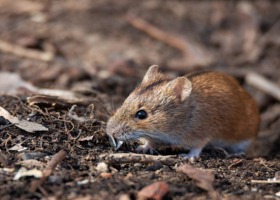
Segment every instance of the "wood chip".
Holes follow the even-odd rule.
[[[43,175],[42,171],[35,168],[34,169],[28,170],[24,167],[20,168],[18,172],[15,175],[13,179],[14,180],[18,180],[23,177],[27,177],[32,176],[36,178],[41,178]]]
[[[184,59],[179,62],[183,62],[185,66],[187,65],[192,67],[197,66],[207,66],[214,61],[214,57],[212,54],[212,52],[208,51],[200,45],[193,41],[187,39],[189,38],[181,38],[179,37],[162,30],[159,28],[149,23],[140,17],[134,16],[131,13],[130,15],[126,15],[124,18],[127,22],[135,28],[158,40],[163,42],[174,48],[182,52]]]
[[[1,40],[0,41],[0,51],[7,53],[13,54],[17,56],[37,60],[48,62],[52,61],[54,58],[54,56],[52,52],[41,52],[36,50],[28,49],[18,45],[14,44]]]
[[[254,72],[253,72],[246,75],[246,82],[251,85],[259,89],[269,95],[270,95],[279,101],[280,101],[280,87],[271,81],[262,76],[261,75]]]
[[[99,156],[101,160],[103,160],[107,162],[108,163],[150,163],[161,162],[162,164],[171,166],[176,164],[178,161],[177,156],[175,155],[164,156],[156,155],[139,154],[133,153],[114,153],[112,154],[102,154]]]
[[[275,180],[271,179],[273,180],[251,180],[251,183],[255,183],[268,184],[280,184],[280,180]]]

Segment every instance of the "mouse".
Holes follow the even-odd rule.
[[[222,72],[212,71],[205,71],[193,72],[183,76],[172,78],[162,73],[157,65],[152,65],[147,71],[143,78],[142,82],[133,90],[123,103],[108,120],[106,127],[106,132],[112,145],[117,149],[121,147],[124,143],[136,142],[140,144],[136,149],[137,152],[152,153],[157,149],[176,148],[186,149],[189,152],[182,155],[186,158],[195,158],[199,157],[204,147],[209,144],[226,149],[231,154],[245,153],[247,148],[257,136],[260,122],[259,111],[257,104],[250,94],[243,88],[235,78]]]

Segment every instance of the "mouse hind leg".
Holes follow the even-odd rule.
[[[228,153],[228,156],[237,155],[244,155],[247,149],[250,145],[252,141],[253,140],[247,139],[249,140],[244,140],[239,142],[233,143],[229,143],[222,141],[217,141],[210,143],[215,147],[216,147],[220,148],[224,150]]]
[[[253,140],[244,140],[242,141],[237,143],[231,144],[226,147],[226,150],[231,154],[236,155],[241,154],[245,154],[246,151],[250,145],[252,141]]]

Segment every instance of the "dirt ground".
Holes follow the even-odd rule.
[[[151,199],[280,199],[280,27],[280,1],[171,1],[149,0],[140,1],[76,0],[61,1],[51,0],[0,0],[0,106],[18,119],[43,125],[48,131],[40,130],[30,131],[12,124],[5,116],[0,117],[0,199],[141,199],[146,191],[155,191]],[[164,73],[176,76],[199,70],[213,70],[222,71],[232,75],[248,90],[258,103],[261,114],[261,122],[259,136],[249,150],[246,156],[227,156],[223,150],[207,147],[199,158],[192,162],[178,157],[176,152],[161,152],[150,160],[139,161],[128,156],[135,156],[134,145],[126,144],[116,152],[110,144],[105,132],[106,122],[112,113],[140,81],[148,67],[153,64],[158,64]],[[212,181],[180,171],[178,166],[192,166],[195,172],[199,169],[214,175]],[[275,85],[273,89],[263,88],[260,77]],[[109,158],[115,153],[123,153],[121,160]],[[151,188],[143,190],[152,183],[159,184],[159,189]],[[258,74],[257,82],[248,78]],[[26,170],[31,174],[19,175],[22,170]],[[59,90],[59,97],[54,97],[54,90]],[[162,161],[156,158],[168,159]]]

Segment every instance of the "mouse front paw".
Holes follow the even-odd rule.
[[[156,151],[154,149],[148,142],[144,143],[146,144],[140,145],[136,148],[137,153],[141,153],[148,154],[146,153],[152,154]]]
[[[179,155],[181,157],[185,159],[191,160],[195,160],[195,159],[200,157],[200,154],[202,150],[202,148],[194,148],[189,150],[191,151],[187,154],[184,153]]]

